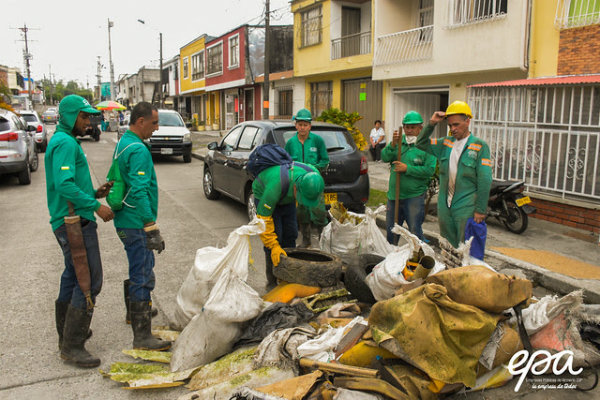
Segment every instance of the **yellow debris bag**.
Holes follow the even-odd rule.
[[[341,355],[338,361],[343,364],[360,367],[369,367],[372,363],[378,357],[385,359],[398,358],[398,357],[387,350],[377,346],[375,343],[370,344],[366,341],[361,341]]]
[[[435,284],[427,284],[390,299],[378,302],[372,308],[369,320],[373,338],[377,344],[423,371],[431,378],[447,383],[462,383],[470,387],[475,385],[477,365],[482,352],[496,327],[499,318],[472,306],[458,303],[448,297],[446,289],[442,286]]]
[[[283,282],[262,297],[263,301],[288,303],[296,297],[300,298],[310,296],[319,293],[322,289],[319,287],[315,287],[292,283]]]
[[[472,265],[443,271],[427,277],[426,282],[442,285],[447,289],[448,295],[451,299],[459,303],[471,305],[492,313],[500,313],[532,297],[532,282],[528,280],[498,273],[480,265]]]

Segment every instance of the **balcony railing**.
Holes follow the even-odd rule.
[[[557,7],[555,21],[555,26],[563,29],[590,25],[600,23],[600,2],[597,0],[559,0],[557,3]]]
[[[381,36],[376,40],[378,44],[374,61],[374,66],[379,66],[419,61],[432,58],[433,38],[433,25],[423,27]]]
[[[332,40],[331,53],[331,59],[333,60],[341,58],[371,53],[371,31],[354,34]]]

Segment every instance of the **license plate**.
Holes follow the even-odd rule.
[[[518,199],[516,199],[516,205],[520,207],[526,204],[531,203],[531,201],[530,197],[526,196],[523,197]]]
[[[325,204],[332,204],[336,202],[337,202],[337,193],[324,193],[324,200]]]
[[[173,149],[171,148],[161,148],[161,154],[166,155],[174,154],[173,153]]]

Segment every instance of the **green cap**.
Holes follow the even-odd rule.
[[[302,176],[302,177],[297,185],[298,202],[306,207],[313,208],[319,204],[319,199],[323,192],[324,188],[324,180],[318,172],[310,172]]]
[[[304,108],[300,110],[299,110],[297,114],[293,118],[294,120],[301,121],[308,121],[308,122],[312,121],[312,115],[310,111],[308,109]]]
[[[414,111],[410,111],[408,112],[407,112],[402,121],[403,126],[404,125],[410,125],[423,124],[423,119],[421,115],[418,112]]]
[[[100,111],[91,106],[89,102],[84,98],[80,96],[76,95],[68,95],[62,99],[59,105],[59,114],[79,112],[83,111],[83,112],[91,114],[99,114]]]

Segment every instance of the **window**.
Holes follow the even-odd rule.
[[[301,13],[301,47],[309,46],[321,43],[322,39],[322,8],[320,6],[308,10]]]
[[[186,79],[188,78],[188,57],[186,57],[182,60],[183,64],[182,68],[183,70],[183,78]]]
[[[322,112],[331,108],[332,100],[332,81],[325,82],[311,83],[311,108],[314,117],[319,116]]]
[[[201,52],[192,56],[192,80],[198,80],[204,78],[204,51],[201,51]]]
[[[291,117],[293,113],[292,109],[293,105],[293,90],[279,90],[278,94],[279,94],[278,114],[280,117],[289,116]]]
[[[559,28],[568,28],[584,26],[600,23],[600,0],[558,0],[557,7],[555,25]]]
[[[230,131],[229,133],[223,140],[221,147],[223,151],[230,151],[234,150],[242,129],[242,126],[238,126]]]
[[[250,126],[249,126],[244,129],[244,130],[239,142],[238,149],[243,150],[251,150],[253,146],[255,136],[259,130],[259,128]]]
[[[236,35],[230,38],[229,39],[229,68],[239,67],[239,35]]]
[[[458,26],[478,22],[490,20],[501,16],[507,13],[507,0],[450,0],[449,5],[449,26]]]
[[[215,74],[222,72],[222,42],[207,49],[207,75]]]

